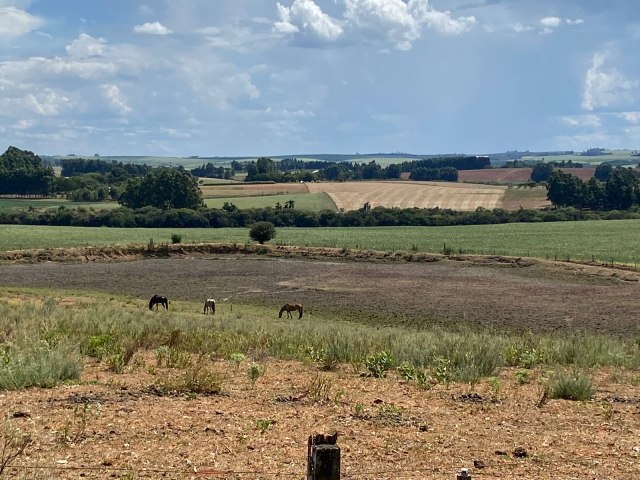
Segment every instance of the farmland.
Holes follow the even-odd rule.
[[[536,223],[441,227],[278,228],[274,243],[278,244],[388,251],[441,252],[445,244],[455,253],[526,256],[564,260],[568,258],[575,260],[625,263],[629,264],[640,263],[640,220],[611,220],[605,221]],[[149,229],[70,227],[48,227],[0,225],[0,251],[20,249],[68,247],[96,245],[148,244],[150,237],[157,243],[170,242],[172,233],[181,235],[184,243],[216,242],[221,243],[244,243],[249,240],[248,229],[238,228],[203,229]]]
[[[496,183],[501,184],[524,183],[530,181],[532,168],[528,167],[521,168],[496,168],[476,170],[459,170],[459,181],[463,182],[478,183]],[[585,168],[560,168],[563,172],[578,176],[581,180],[586,181],[593,177],[596,168],[590,167]]]
[[[477,207],[496,208],[499,204],[506,187],[496,186],[488,186],[443,182],[414,182],[410,181],[364,182],[334,182],[312,183],[308,184],[309,191],[316,193],[323,192],[330,196],[339,209],[350,210],[356,210],[360,208],[368,201],[372,207],[380,206],[403,208],[446,208],[465,211],[475,210]]]
[[[2,386],[34,381],[50,385],[56,371],[66,376],[65,385],[2,391],[0,408],[9,414],[11,426],[31,435],[29,447],[6,471],[13,478],[102,478],[106,476],[182,478],[225,474],[234,478],[302,477],[305,468],[307,435],[316,432],[339,432],[343,475],[387,480],[423,478],[448,479],[462,466],[472,467],[472,473],[503,477],[517,474],[545,480],[588,472],[604,479],[639,471],[636,433],[640,427],[637,411],[638,345],[608,335],[632,333],[640,284],[541,263],[515,268],[492,264],[444,261],[425,263],[335,262],[234,255],[217,255],[104,263],[54,263],[0,266],[0,328],[10,340],[0,371]],[[555,387],[569,374],[593,383],[592,401],[574,402],[556,396]],[[277,319],[280,303],[293,300],[306,304],[303,319]],[[150,312],[145,304],[152,291],[165,293],[171,298],[170,311]],[[383,351],[392,356],[391,369],[378,379],[369,372]],[[26,366],[35,359],[41,363],[36,375],[22,377],[20,368],[11,369],[14,351]],[[214,295],[219,301],[215,317],[202,315],[202,299]],[[527,458],[513,458],[515,447],[525,448]],[[483,471],[473,466],[480,459]]]

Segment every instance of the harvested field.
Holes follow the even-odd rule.
[[[346,320],[383,326],[421,327],[435,325],[453,328],[470,326],[511,331],[556,332],[589,332],[624,336],[638,332],[638,313],[640,306],[640,284],[636,273],[586,266],[564,265],[541,261],[514,262],[502,261],[500,257],[484,257],[471,261],[437,261],[414,263],[354,262],[342,260],[325,261],[230,255],[219,255],[103,263],[53,263],[0,266],[0,285],[39,288],[62,288],[130,294],[146,300],[156,293],[178,300],[194,302],[194,310],[198,311],[203,298],[224,299],[224,303],[260,305],[277,311],[284,302],[303,303],[308,314],[335,315]]]
[[[462,183],[436,182],[390,181],[372,182],[332,182],[307,184],[310,192],[325,192],[330,196],[339,209],[350,210],[360,209],[368,201],[372,207],[382,206],[390,208],[432,208],[436,207],[464,211],[472,211],[480,207],[491,209],[499,207],[506,187],[464,184]]]
[[[504,183],[520,183],[529,182],[532,169],[528,167],[524,168],[498,168],[474,170],[459,170],[459,181],[464,182],[470,182],[483,183],[487,182]],[[562,171],[579,177],[584,181],[589,180],[595,174],[595,168],[590,167],[586,168],[561,168]]]
[[[308,193],[307,184],[297,183],[258,184],[251,184],[235,183],[233,184],[209,185],[199,186],[204,198],[213,198],[236,197],[255,196],[278,195],[287,194],[304,193]]]

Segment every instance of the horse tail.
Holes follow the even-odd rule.
[[[299,307],[299,319],[301,319],[303,315],[303,307],[302,303]]]

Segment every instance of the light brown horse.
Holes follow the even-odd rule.
[[[211,299],[206,299],[204,305],[204,314],[207,314],[208,311],[211,311],[212,314],[215,314],[216,307],[216,303],[215,299],[209,298]]]
[[[285,304],[281,309],[279,313],[279,318],[282,318],[282,314],[286,311],[287,313],[287,317],[289,318],[293,318],[291,312],[297,310],[299,313],[299,319],[302,318],[303,312],[303,305],[301,304]]]

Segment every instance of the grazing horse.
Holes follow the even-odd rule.
[[[202,313],[206,314],[210,310],[212,314],[215,314],[216,307],[216,303],[215,299],[209,298],[211,299],[206,299],[204,305],[204,312]]]
[[[297,310],[299,313],[299,319],[302,318],[303,312],[303,305],[301,304],[285,304],[281,309],[279,313],[279,318],[283,318],[282,317],[283,312],[287,311],[287,317],[289,318],[293,318],[291,312]]]
[[[163,296],[155,295],[150,299],[149,304],[149,309],[152,310],[154,306],[156,306],[156,310],[158,310],[158,305],[162,305],[164,309],[168,310],[169,301],[168,301],[167,297]]]

